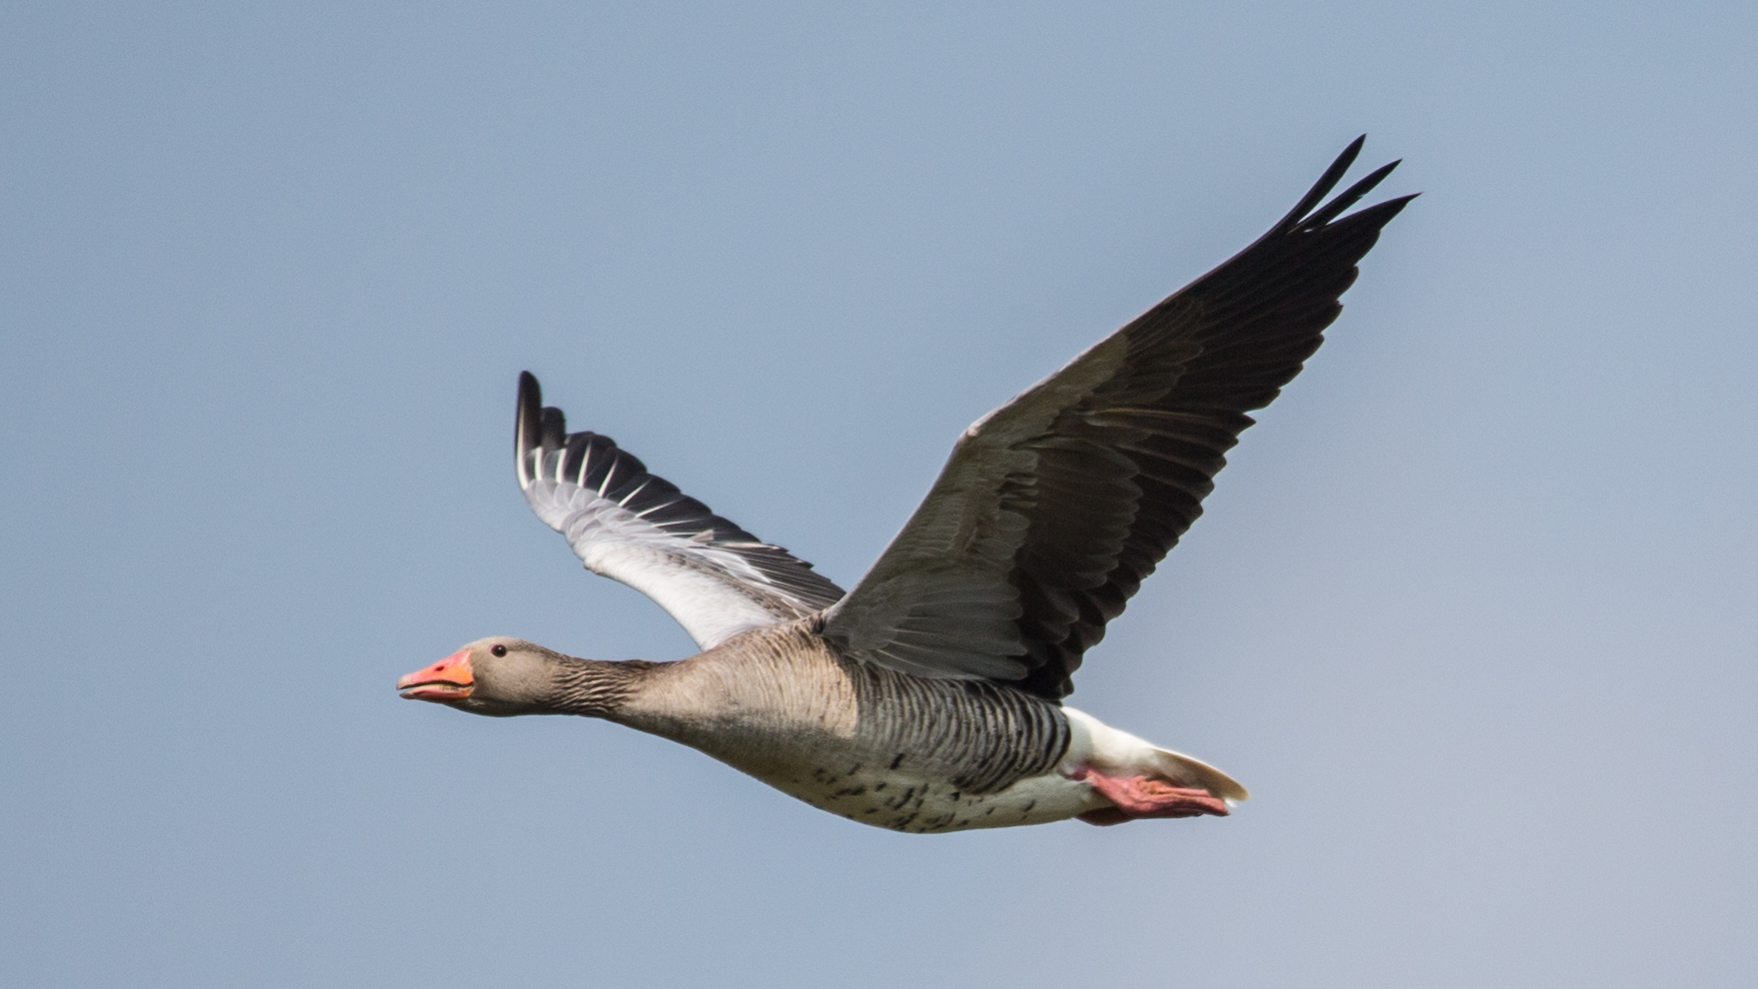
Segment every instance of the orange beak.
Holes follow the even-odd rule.
[[[396,684],[402,698],[436,701],[446,701],[468,698],[473,691],[474,679],[469,656],[469,650],[465,649],[451,655],[428,667],[404,676]]]

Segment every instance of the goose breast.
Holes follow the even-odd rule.
[[[1062,820],[1104,805],[1089,786],[1069,778],[1071,758],[1085,751],[1085,731],[1057,705],[989,681],[920,678],[844,658],[810,628],[810,621],[748,632],[686,661],[668,665],[615,719],[686,744],[814,806],[858,822],[902,831],[925,832],[1007,826]]]

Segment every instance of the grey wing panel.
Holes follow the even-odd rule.
[[[568,433],[562,411],[542,406],[538,380],[526,371],[520,379],[516,441],[518,480],[535,514],[565,537],[587,568],[641,590],[676,618],[704,649],[745,630],[803,617],[828,607],[843,596],[843,590],[780,547],[765,543],[647,470],[644,464],[605,436],[589,432]]]

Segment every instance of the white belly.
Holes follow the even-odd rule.
[[[926,777],[906,762],[895,769],[846,757],[821,759],[808,766],[770,767],[751,773],[767,783],[818,808],[864,824],[917,834],[1050,823],[1112,805],[1088,784],[1070,778],[1092,762],[1096,748],[1107,763],[1117,756],[1109,749],[1128,751],[1143,742],[1109,728],[1086,714],[1068,708],[1071,744],[1053,771],[1019,780],[1001,791],[982,794],[966,793],[948,779]]]
[[[952,780],[953,771],[936,771],[907,752],[866,750],[857,739],[827,732],[752,735],[749,744],[728,744],[732,733],[717,733],[702,739],[678,738],[810,805],[860,823],[911,833],[933,833],[1048,823],[1115,806],[1089,783],[1072,778],[1092,769],[1122,779],[1139,776],[1183,786],[1204,787],[1219,796],[1244,800],[1245,790],[1221,772],[1189,757],[1158,748],[1072,708],[1063,707],[1069,730],[1069,746],[1052,771],[1022,779],[991,793],[970,793]]]
[[[1066,819],[1086,811],[1110,805],[1089,786],[1055,772],[1021,780],[1001,791],[985,794],[967,794],[948,781],[924,779],[905,772],[857,765],[814,769],[808,777],[764,781],[814,806],[863,824],[913,833],[929,833],[1047,823]]]

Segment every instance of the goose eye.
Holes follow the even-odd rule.
[[[503,657],[507,655],[507,649],[505,645],[501,644],[496,644],[490,648],[491,654],[496,657]]]

